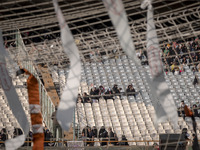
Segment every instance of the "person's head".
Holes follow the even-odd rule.
[[[2,131],[2,133],[7,133],[7,132],[6,128],[3,128]],[[15,127],[15,129],[16,129],[16,128]]]
[[[183,128],[182,130],[182,134],[186,134],[187,132],[187,128]]]
[[[184,101],[182,99],[181,104],[184,104]]]
[[[103,127],[102,125],[101,129],[105,129],[104,125]]]
[[[83,96],[87,96],[87,93],[85,92],[84,91]]]
[[[82,132],[82,136],[85,136],[85,134],[86,133]]]
[[[156,143],[154,143],[153,146],[155,148],[159,148],[159,145]]]
[[[193,108],[197,108],[197,105],[195,104],[194,103]]]
[[[108,131],[112,131],[112,128],[110,127],[109,126]]]
[[[125,140],[126,138],[126,136],[124,135],[122,135],[122,140]]]

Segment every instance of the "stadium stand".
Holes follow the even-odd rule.
[[[140,142],[128,142],[129,145],[143,146],[144,145],[153,145],[155,141],[159,141],[159,134],[172,133],[181,133],[183,128],[187,128],[191,139],[193,130],[190,118],[182,116],[181,102],[183,101],[196,112],[197,132],[198,137],[200,140],[200,120],[199,116],[200,98],[200,66],[199,5],[199,1],[165,1],[161,0],[153,1],[155,8],[155,22],[158,36],[162,50],[161,54],[166,73],[165,78],[177,107],[177,111],[179,114],[179,129],[174,130],[170,122],[166,122],[159,124],[157,130],[153,122],[155,112],[149,90],[149,86],[147,82],[146,75],[151,77],[147,59],[146,48],[146,11],[140,10],[140,1],[124,0],[124,5],[130,22],[132,38],[136,47],[136,54],[141,61],[142,67],[138,69],[135,65],[124,53],[121,48],[114,29],[101,1],[89,0],[77,2],[77,1],[70,2],[63,0],[59,0],[61,6],[65,16],[69,22],[69,26],[75,38],[75,41],[80,51],[80,56],[82,61],[81,84],[79,88],[79,97],[77,101],[74,118],[70,132],[71,135],[67,135],[67,139],[75,139],[75,133],[77,139],[84,139],[81,132],[86,128],[91,128],[96,127],[98,131],[104,126],[107,132],[110,126],[120,142],[125,134],[127,141],[142,141]],[[60,38],[60,33],[52,4],[47,0],[41,2],[37,1],[17,0],[2,0],[0,7],[0,20],[6,47],[13,60],[17,62],[19,58],[24,60],[27,56],[19,55],[16,48],[15,37],[15,29],[19,28],[22,34],[30,60],[35,63],[27,65],[29,69],[37,71],[40,82],[42,114],[43,114],[45,130],[53,131],[53,124],[51,118],[65,85],[68,74],[69,66],[69,58],[64,54]],[[5,128],[7,129],[8,138],[13,137],[15,128],[20,128],[7,103],[7,100],[1,88],[0,90],[0,131]],[[16,77],[12,75],[12,80],[30,123],[28,99],[26,84],[26,76]],[[101,86],[103,86],[102,92],[92,95],[90,91],[93,87],[97,89]],[[127,93],[126,90],[129,85],[132,85],[135,91],[132,95]],[[100,138],[99,131],[97,136],[95,146],[99,146],[103,143],[98,142],[105,138]],[[45,75],[37,65],[46,65],[45,71],[48,75]],[[118,85],[119,93],[113,90],[114,85]],[[112,95],[105,97],[105,91]]]
[[[111,99],[105,100],[102,94],[99,100],[92,103],[81,103],[80,100],[77,104],[77,116],[79,119],[76,125],[80,125],[80,132],[87,126],[91,127],[96,126],[99,130],[101,126],[105,126],[106,130],[110,127],[112,127],[114,132],[115,132],[120,140],[121,140],[122,135],[125,135],[129,141],[145,139],[154,140],[158,139],[158,134],[165,133],[181,133],[181,129],[185,127],[189,129],[189,133],[192,133],[192,128],[190,118],[186,117],[185,121],[182,117],[179,117],[179,123],[180,129],[174,130],[169,122],[163,123],[159,125],[158,129],[157,131],[153,123],[153,117],[155,113],[151,101],[149,94],[149,87],[146,81],[145,74],[144,72],[140,71],[140,68],[136,68],[132,61],[128,59],[125,55],[124,55],[117,59],[112,59],[102,62],[95,62],[87,63],[83,64],[82,76],[82,80],[80,90],[79,89],[80,94],[85,92],[89,94],[92,87],[95,86],[97,87],[101,85],[106,89],[111,88],[116,84],[122,89],[121,93],[125,92],[125,90],[129,84],[132,84],[136,91],[140,91],[136,95],[136,97],[132,96],[127,96],[122,93],[121,100],[119,96],[114,96],[114,100]],[[170,91],[176,101],[176,105],[178,109],[183,99],[188,106],[192,106],[199,103],[199,85],[193,85],[194,77],[200,73],[197,72],[193,73],[188,66],[184,66],[184,71],[180,74],[173,73],[169,71],[167,72],[165,77],[170,89]],[[143,66],[150,76],[148,64]],[[68,73],[63,70],[59,70],[63,75]],[[198,128],[200,125],[199,119],[197,116]],[[133,144],[140,144],[144,145],[146,143],[130,143]],[[60,82],[63,83],[63,79],[61,78]],[[95,99],[92,96],[91,99]]]

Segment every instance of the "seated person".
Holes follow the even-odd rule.
[[[94,138],[97,138],[97,130],[96,126],[93,126],[92,129],[93,134]]]
[[[113,89],[112,89],[115,96],[119,96],[121,100],[121,96],[120,92],[121,88],[118,88],[118,85],[116,83],[113,87]]]
[[[135,95],[136,97],[135,90],[132,85],[128,85],[128,88],[126,90],[127,96],[134,96],[135,98]]]
[[[99,138],[101,138],[101,141],[107,141],[108,139],[107,140],[108,136],[108,132],[106,131],[104,126],[102,126],[99,132]],[[107,142],[101,142],[101,146],[107,145]]]
[[[115,132],[114,134],[114,141],[116,142],[112,142],[115,144],[113,145],[119,145],[119,142],[117,142],[118,140],[117,134]]]
[[[99,86],[99,95],[103,95],[105,92],[105,90],[103,86],[101,86],[103,85]]]
[[[125,135],[122,135],[122,140],[121,141],[123,142],[120,142],[120,145],[130,145],[128,143]]]
[[[91,87],[90,94],[92,97],[90,98],[95,99],[97,99],[98,101],[99,98],[100,97],[95,95],[99,95],[99,89],[98,89],[95,87],[93,87],[92,89]]]
[[[6,128],[4,128],[1,130],[0,137],[0,141],[5,142],[8,138],[8,136]],[[4,143],[0,143],[0,147],[2,146],[6,146],[5,145]]]
[[[91,101],[88,94],[85,92],[84,91],[83,96],[84,103],[91,103]]]
[[[112,96],[113,92],[110,88],[105,92],[104,100],[105,98],[105,100],[109,99],[113,99],[113,94]]]

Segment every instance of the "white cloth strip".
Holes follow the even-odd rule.
[[[22,146],[24,144],[26,136],[24,134],[22,135],[21,135],[16,138],[11,139],[7,140],[6,140],[5,144],[6,146],[6,150],[15,150]]]
[[[36,104],[29,104],[30,112],[32,114],[41,113],[41,106]]]
[[[79,51],[76,45],[73,37],[70,30],[58,5],[58,4],[57,0],[53,0],[54,7],[56,12],[60,27],[61,31],[61,38],[64,50],[70,60],[70,68],[68,77],[66,81],[67,81],[63,92],[61,96],[61,100],[57,111],[57,119],[62,128],[63,129],[67,131],[69,128],[72,122],[73,118],[74,110],[78,94],[78,90],[80,85],[81,73],[81,62],[79,54]]]
[[[140,62],[136,55],[135,51],[135,47],[133,43],[131,34],[130,33],[130,28],[128,23],[127,16],[125,11],[121,0],[103,0],[104,4],[107,9],[112,22],[117,32],[118,37],[120,44],[122,48],[125,52],[127,56],[131,58],[134,62],[136,66],[139,66],[140,64]]]
[[[41,124],[36,124],[32,125],[32,128],[33,134],[42,133],[43,133],[43,125]]]
[[[161,122],[167,121],[167,119],[171,120],[173,125],[174,129],[178,127],[178,115],[176,109],[175,103],[169,89],[164,77],[163,64],[162,62],[160,52],[161,54],[161,49],[160,49],[154,22],[153,17],[153,8],[151,4],[151,0],[146,0],[142,3],[141,7],[144,8],[148,5],[147,18],[147,51],[149,64],[152,77],[153,77],[152,82],[150,86],[154,88],[152,88],[157,94],[157,96],[152,99],[156,114],[156,120],[154,120],[155,124],[157,124]]]
[[[6,51],[4,47],[3,42],[2,33],[0,29],[0,83],[5,94],[7,98],[8,103],[14,115],[21,127],[24,133],[24,135],[18,136],[16,138],[12,139],[6,141],[5,144],[7,150],[14,150],[19,148],[24,142],[27,135],[29,131],[29,124],[25,113],[18,96],[14,87],[12,83],[12,81],[8,73],[6,66],[5,57]]]

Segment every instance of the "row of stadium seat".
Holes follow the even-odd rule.
[[[1,106],[0,113],[0,131],[2,128],[6,128],[8,132],[8,138],[14,137],[13,136],[13,134],[14,128],[18,128],[20,127],[12,112],[13,111],[11,111],[6,98],[2,89],[0,89],[0,108]],[[25,112],[28,118],[29,124],[30,122],[29,105],[28,100],[28,96],[27,89],[24,83],[26,82],[26,78],[24,77],[18,78],[20,77],[15,77],[11,79],[14,85],[15,85],[16,91],[19,97],[19,99],[21,102]]]

